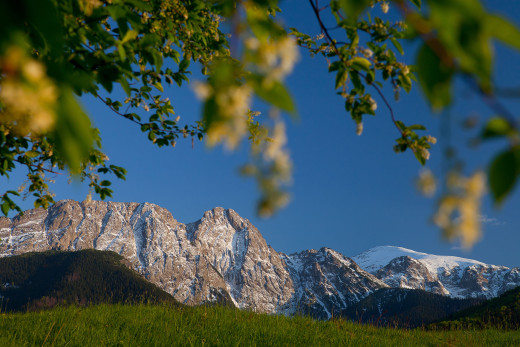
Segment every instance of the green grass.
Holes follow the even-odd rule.
[[[520,331],[481,330],[477,331],[442,331],[402,330],[364,326],[342,320],[324,322],[301,317],[270,316],[221,307],[200,307],[194,308],[163,305],[154,306],[148,305],[127,306],[123,305],[99,305],[84,308],[78,307],[57,308],[45,311],[24,313],[5,313],[0,315],[0,346],[66,346],[169,346],[173,345],[188,346],[213,346],[217,345],[232,346],[254,345],[263,346],[321,346],[367,345],[376,346],[386,345],[397,346],[451,346],[455,345],[468,346],[484,345],[515,346],[520,345]]]

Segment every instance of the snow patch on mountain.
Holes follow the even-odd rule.
[[[359,266],[377,277],[391,287],[414,289],[420,289],[439,294],[446,295],[456,298],[491,298],[497,296],[506,291],[520,285],[520,279],[518,268],[510,269],[504,266],[489,265],[475,260],[452,256],[440,256],[415,251],[401,247],[389,246],[379,246],[359,254],[352,258]]]
[[[372,273],[375,272],[388,264],[393,259],[404,256],[408,256],[414,259],[419,260],[425,265],[430,272],[435,273],[440,269],[445,270],[457,268],[461,269],[474,265],[480,265],[485,266],[487,264],[474,260],[453,256],[443,256],[435,255],[419,252],[402,247],[392,246],[379,246],[370,249],[351,258],[360,266],[360,267]]]

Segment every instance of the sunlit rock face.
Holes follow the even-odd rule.
[[[327,319],[339,314],[344,309],[350,305],[359,301],[379,289],[388,287],[387,285],[370,274],[361,269],[355,262],[339,253],[325,247],[318,250],[309,250],[287,256],[283,255],[293,279],[298,289],[295,301],[299,311],[318,318]]]
[[[149,280],[171,294],[182,303],[194,305],[210,302],[228,302],[238,307],[262,312],[291,314],[297,312],[303,306],[313,305],[313,316],[328,318],[336,305],[340,308],[360,299],[386,285],[361,269],[350,260],[331,250],[309,251],[289,256],[277,252],[268,245],[258,230],[248,221],[230,209],[216,208],[206,212],[199,221],[188,224],[179,223],[166,209],[149,203],[79,202],[66,200],[57,203],[47,210],[40,209],[27,211],[11,220],[6,218],[0,218],[0,256],[9,256],[27,252],[54,249],[71,251],[90,248],[115,251],[125,257],[131,266]],[[297,264],[301,263],[303,267],[298,269]]]

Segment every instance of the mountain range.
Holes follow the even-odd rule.
[[[435,256],[398,247],[386,246],[373,248],[354,257],[349,258],[329,248],[310,250],[288,255],[277,251],[268,245],[258,230],[248,221],[231,209],[215,208],[204,213],[201,219],[193,223],[184,224],[175,220],[170,212],[154,204],[63,200],[46,209],[29,210],[13,218],[0,217],[0,257],[6,257],[35,251],[58,250],[76,251],[86,249],[108,250],[118,253],[127,260],[129,266],[180,302],[190,305],[217,302],[226,302],[240,308],[259,312],[293,314],[301,312],[325,319],[345,310],[381,289],[388,288],[419,289],[453,298],[491,298],[520,285],[520,269],[491,265],[468,259],[445,256]]]

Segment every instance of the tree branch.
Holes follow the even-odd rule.
[[[99,99],[116,114],[128,120],[141,126],[148,124],[152,124],[150,123],[144,123],[137,120],[128,116],[128,113],[122,113],[117,110],[98,94],[95,96]],[[173,134],[178,135],[182,134],[183,136],[186,132],[186,130],[184,129],[176,131],[172,130],[164,130],[164,129],[160,131],[163,131],[168,134]],[[128,106],[127,109],[128,111]]]
[[[330,45],[332,46],[336,54],[341,61],[346,64],[345,58],[342,56],[337,47],[337,43],[331,36],[324,24],[320,16],[320,11],[316,5],[313,0],[309,0],[319,24],[322,32],[325,36]],[[382,99],[388,109],[390,113],[391,119],[395,126],[398,130],[401,135],[404,136],[404,134],[402,130],[397,124],[393,110],[388,101],[384,95],[379,87],[373,83],[368,84],[373,87]],[[357,73],[366,80],[366,76],[358,71]]]
[[[43,166],[33,164],[24,162],[19,159],[14,159],[14,161],[24,165],[36,168],[38,170],[44,171],[50,173],[58,175],[63,175],[63,173],[58,172],[42,167]]]
[[[520,87],[512,88],[497,88],[497,86],[494,90],[494,94],[498,97],[511,98],[520,98]]]

